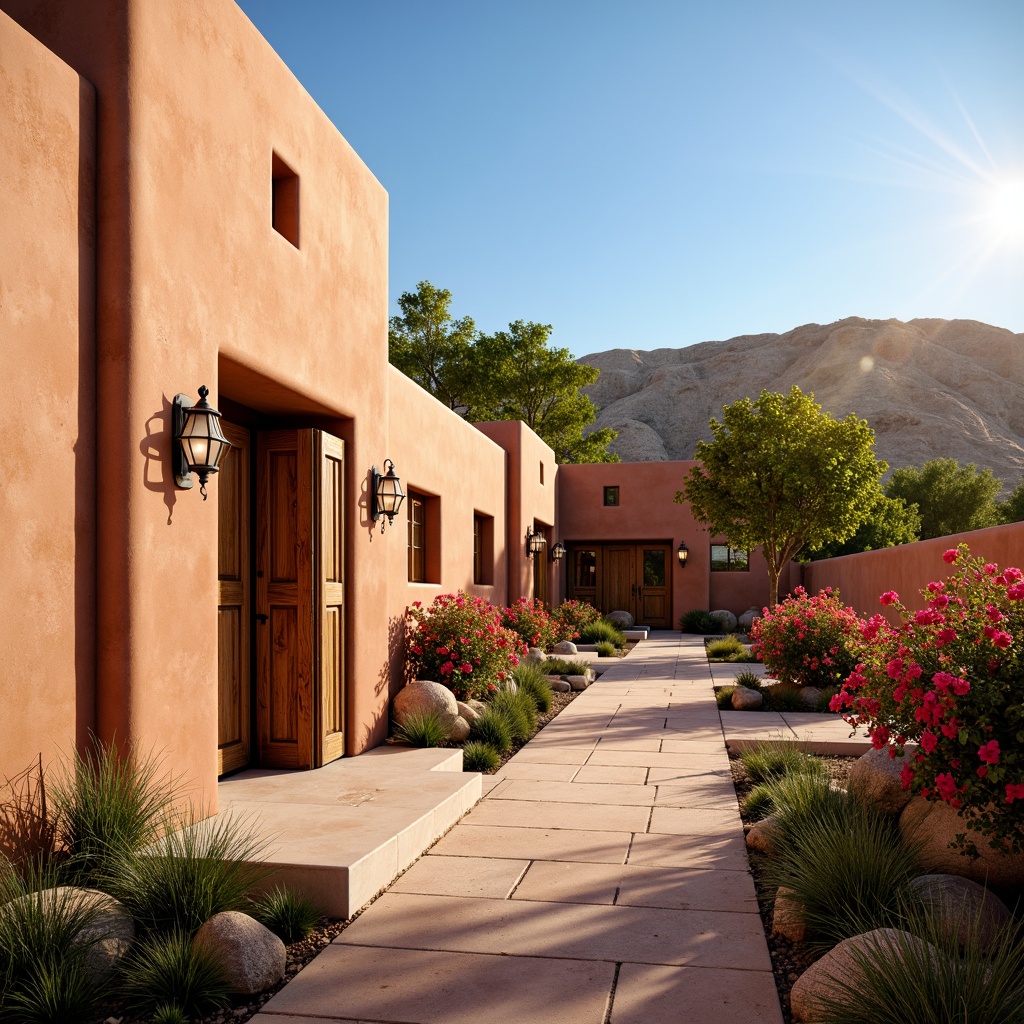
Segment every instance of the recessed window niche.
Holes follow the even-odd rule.
[[[272,227],[294,246],[299,248],[299,176],[274,152],[272,158]]]

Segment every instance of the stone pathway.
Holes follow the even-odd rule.
[[[601,677],[491,779],[486,797],[253,1018],[261,1024],[311,1024],[327,1020],[411,1024],[654,1024],[687,1020],[699,1024],[781,1024],[782,1019],[757,906],[721,728],[701,639],[656,633]]]

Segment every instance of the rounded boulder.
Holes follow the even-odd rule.
[[[869,750],[855,762],[851,770],[848,787],[852,795],[862,802],[873,806],[883,814],[901,814],[913,795],[902,787],[901,773],[906,757],[889,757],[889,748]]]
[[[752,710],[760,708],[764,702],[764,697],[761,692],[741,685],[737,685],[734,690],[731,697],[731,703],[734,710]]]
[[[806,923],[801,905],[795,900],[793,891],[781,885],[777,891],[774,903],[772,925],[772,935],[779,935],[792,942],[803,942],[807,933]]]
[[[535,647],[530,647],[527,654],[522,660],[527,664],[542,664],[546,659],[545,653],[542,649]]]
[[[747,611],[738,616],[737,621],[738,627],[744,631],[749,633],[754,621],[761,616],[761,610],[755,606],[751,606]]]
[[[458,703],[452,691],[438,682],[421,680],[410,683],[397,694],[393,701],[393,715],[398,725],[403,725],[411,716],[433,713],[437,715],[446,731],[450,733],[459,717]]]
[[[286,966],[286,951],[283,941],[266,927],[248,915],[235,911],[225,911],[215,915],[203,924],[195,936],[194,943],[212,951],[223,963],[229,988],[232,993],[250,995],[265,991],[275,985],[283,978]]]
[[[633,626],[635,621],[633,616],[630,612],[623,610],[615,610],[605,616],[606,620],[619,629],[628,629]]]
[[[713,617],[717,618],[722,622],[725,632],[731,632],[737,628],[737,616],[729,610],[720,609],[709,612]]]
[[[961,876],[946,874],[927,874],[910,881],[910,889],[917,901],[930,911],[932,919],[946,937],[964,946],[975,934],[982,948],[987,948],[997,941],[1007,926],[1012,924],[1013,916],[1002,900],[978,883]]]
[[[988,839],[979,833],[968,830],[966,821],[957,810],[943,801],[929,801],[916,796],[904,807],[899,820],[900,833],[909,841],[920,844],[918,855],[921,865],[932,872],[957,875],[1001,889],[1024,889],[1024,854],[1009,854],[992,849],[988,844]],[[950,846],[956,835],[964,833],[975,842],[979,855],[976,859]]]
[[[568,640],[561,640],[552,648],[553,654],[561,656],[575,656],[579,653],[575,643]]]

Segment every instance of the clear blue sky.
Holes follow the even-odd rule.
[[[423,278],[454,293],[453,312],[493,332],[516,318],[554,324],[553,342],[581,355],[614,347],[656,348],[834,321],[846,316],[972,318],[1024,333],[1024,0],[627,0],[400,0],[240,0],[243,9],[390,193],[390,303]]]

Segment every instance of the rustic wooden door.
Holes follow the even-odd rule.
[[[218,772],[222,774],[244,767],[249,763],[251,727],[250,710],[250,620],[250,474],[251,436],[248,430],[224,421],[221,426],[232,446],[221,463],[218,482],[218,569],[219,591],[218,614]]]
[[[309,768],[342,756],[344,735],[344,443],[322,430],[285,430],[260,433],[257,448],[256,642],[257,739],[261,766]]]
[[[659,629],[671,628],[671,593],[670,589],[671,547],[661,544],[639,544],[636,551],[635,562],[637,575],[636,608],[633,614],[637,622]]]
[[[604,545],[601,562],[601,609],[606,614],[615,610],[623,610],[635,615],[634,607],[635,591],[635,545]]]

